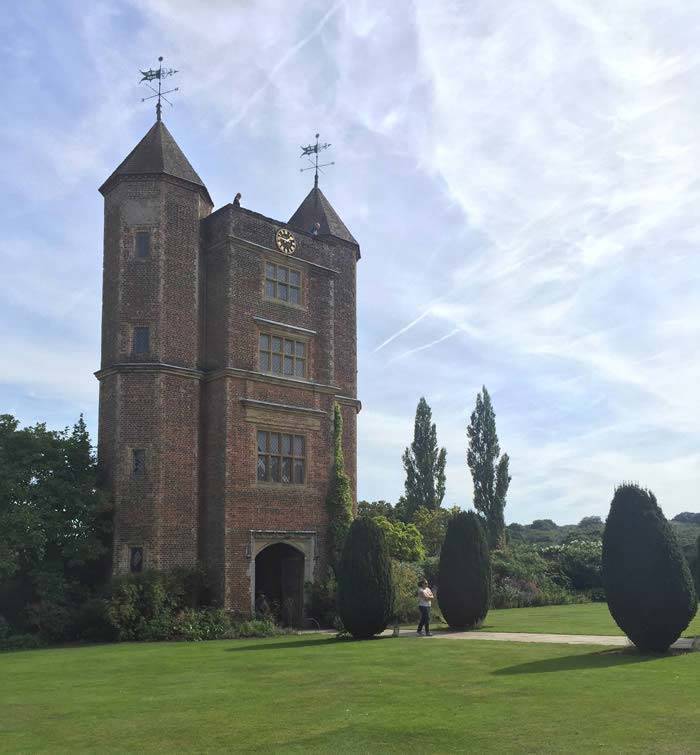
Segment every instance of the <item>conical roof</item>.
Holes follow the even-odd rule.
[[[158,120],[100,188],[102,193],[112,181],[121,176],[150,174],[169,175],[196,185],[202,188],[207,198],[211,201],[207,190],[203,182],[191,165],[171,134],[162,121]]]
[[[319,235],[331,235],[357,245],[357,242],[338,215],[330,203],[319,188],[315,185],[288,222],[289,226],[308,233],[312,232],[316,222],[320,223]]]

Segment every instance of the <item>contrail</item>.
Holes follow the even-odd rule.
[[[244,118],[251,107],[270,85],[273,81],[276,74],[305,46],[315,37],[319,34],[326,24],[339,9],[345,5],[346,0],[340,0],[324,15],[310,33],[287,51],[273,67],[268,74],[265,83],[249,97],[242,106],[237,116],[227,123],[225,127],[227,131],[235,127]]]
[[[553,215],[562,203],[559,201],[555,201],[546,212],[527,221],[520,228],[516,235],[516,240],[522,244],[519,239],[522,234],[536,224]],[[428,315],[432,310],[432,304],[428,309],[415,319],[393,334],[374,349],[375,353],[412,328]],[[503,254],[516,248],[516,242],[514,241],[502,248],[494,244],[499,250]],[[459,286],[453,285],[451,289],[445,297],[439,301],[447,299],[459,290]]]
[[[445,335],[429,343],[406,351],[388,360],[387,365],[413,354],[430,348],[450,338],[458,333],[462,332],[462,328],[456,328]]]
[[[431,312],[432,306],[431,306],[417,318],[393,334],[373,350],[375,353],[383,348],[405,332],[410,329],[427,316]]]

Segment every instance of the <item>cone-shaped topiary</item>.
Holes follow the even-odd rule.
[[[356,638],[369,638],[385,629],[391,616],[394,602],[394,590],[391,574],[391,563],[384,532],[370,517],[361,517],[353,521],[346,536],[337,574],[337,594],[339,614],[345,628]]]
[[[622,630],[639,649],[645,651],[664,652],[674,643],[693,618],[697,607],[697,600],[689,569],[675,535],[658,505],[653,493],[634,484],[623,484],[616,489],[604,531],[602,560],[603,580],[611,615]]]
[[[469,628],[479,625],[486,616],[490,605],[491,573],[489,548],[481,519],[474,511],[457,513],[449,522],[440,556],[438,578],[438,602],[445,621],[453,628]]]

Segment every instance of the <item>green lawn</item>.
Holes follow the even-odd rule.
[[[623,635],[622,631],[617,626],[610,615],[607,604],[601,603],[584,604],[513,609],[496,609],[490,610],[480,631],[599,635]],[[698,613],[682,636],[693,636],[700,635],[700,613]],[[437,624],[435,628],[439,629],[441,625]]]
[[[0,656],[0,751],[150,751],[215,750],[345,752],[525,751],[586,752],[597,750],[652,752],[697,751],[697,702],[700,697],[700,653],[650,657],[628,650],[578,646],[387,638],[364,642],[339,641],[328,635],[308,635],[256,640],[192,643],[128,644],[9,653]]]
[[[590,603],[584,604],[515,609],[497,609],[489,611],[481,631],[519,632],[602,635],[622,635],[623,633],[615,623],[605,603]],[[691,636],[700,635],[700,613],[693,620],[682,636]]]

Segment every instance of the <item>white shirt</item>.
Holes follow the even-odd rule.
[[[426,607],[431,607],[431,599],[435,598],[429,587],[425,588],[419,588],[418,591],[419,602],[419,606]]]

